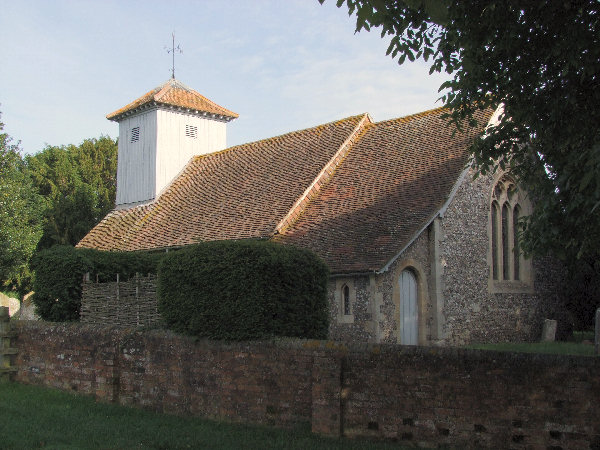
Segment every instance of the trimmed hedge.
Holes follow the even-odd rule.
[[[157,293],[160,312],[168,327],[177,332],[212,339],[243,340],[277,336],[301,337],[321,339],[327,337],[328,325],[327,287],[328,273],[327,265],[311,252],[266,241],[219,241],[199,244],[165,255],[159,266]]]
[[[68,246],[56,246],[40,252],[33,257],[32,263],[35,273],[33,287],[34,293],[32,300],[36,307],[36,311],[42,319],[50,321],[74,321],[79,320],[79,312],[81,305],[81,287],[83,275],[90,270],[92,266],[90,261],[72,247]]]
[[[35,272],[33,302],[40,317],[45,320],[58,322],[63,321],[79,321],[82,291],[81,287],[83,278],[86,273],[90,273],[91,278],[100,281],[114,281],[117,273],[125,280],[133,276],[136,272],[144,274],[157,272],[158,263],[165,253],[119,252],[105,252],[89,249],[79,249],[69,246],[54,246],[35,255],[31,262]]]
[[[137,273],[142,274],[157,274],[160,261],[165,255],[165,252],[109,252],[83,248],[74,250],[86,258],[92,263],[92,267],[90,271],[90,276],[94,281],[105,282],[115,281],[116,274],[119,274],[120,278],[124,280],[131,278]]]

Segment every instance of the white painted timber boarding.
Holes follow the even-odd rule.
[[[157,148],[156,175],[156,194],[159,195],[181,171],[193,156],[211,153],[226,148],[226,122],[184,113],[177,111],[158,109],[157,114]]]
[[[226,148],[226,122],[198,114],[190,114],[174,109],[169,109],[158,106],[122,119],[119,123],[119,143],[116,203],[117,207],[125,207],[135,204],[146,203],[155,199],[161,192],[181,171],[193,156],[214,152]]]
[[[417,291],[417,284],[414,274],[409,270],[404,270],[401,274],[399,279],[400,301],[400,331],[401,335],[400,343],[404,345],[418,345],[418,314]]]
[[[119,132],[116,205],[144,202],[152,199],[156,196],[155,183],[156,161],[156,111],[150,110],[125,118],[119,122]]]

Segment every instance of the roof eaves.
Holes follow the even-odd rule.
[[[366,269],[368,270],[360,271],[354,271],[342,272],[344,271],[336,272],[331,272],[330,275],[331,278],[353,277],[358,276],[367,276],[380,273],[377,270],[373,269]]]
[[[213,101],[203,96],[179,81],[175,79],[171,79],[161,85],[149,91],[137,99],[131,102],[125,106],[105,116],[109,120],[118,122],[121,118],[127,115],[133,114],[147,107],[147,105],[157,106],[162,105],[179,107],[179,105],[173,105],[168,102],[162,101],[162,98],[174,89],[185,90],[188,94],[199,98],[221,112],[219,113],[205,111],[214,118],[228,122],[239,117],[240,115],[219,105]],[[179,108],[190,111],[191,109],[182,106]]]

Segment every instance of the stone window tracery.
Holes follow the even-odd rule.
[[[490,208],[490,253],[491,261],[490,274],[492,286],[500,290],[508,285],[512,288],[523,287],[530,277],[530,264],[524,259],[519,247],[519,219],[524,215],[523,211],[527,208],[527,201],[519,191],[514,181],[509,176],[504,175],[497,182],[492,192]]]

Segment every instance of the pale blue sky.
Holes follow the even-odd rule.
[[[407,63],[401,66],[384,54],[389,40],[381,39],[378,32],[354,34],[355,19],[348,17],[346,7],[337,9],[335,0],[327,0],[323,6],[316,0],[238,0],[168,1],[0,0],[0,109],[6,132],[20,143],[25,153],[35,153],[50,145],[79,144],[83,139],[107,134],[115,138],[118,134],[118,126],[104,117],[170,78],[171,56],[163,47],[170,45],[172,31],[183,50],[183,55],[176,54],[176,78],[220,105],[241,115],[228,125],[228,145],[240,144],[367,112],[377,121],[398,117],[440,106],[438,88],[444,79],[439,75],[429,76],[427,63]]]

